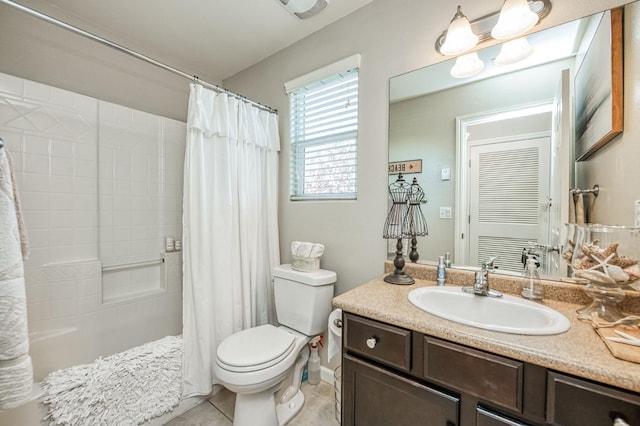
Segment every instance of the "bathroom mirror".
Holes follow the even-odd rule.
[[[569,189],[574,186],[573,111],[571,106],[574,74],[599,27],[611,25],[611,11],[601,13],[532,34],[527,37],[534,53],[519,62],[508,65],[496,65],[501,45],[493,46],[477,51],[485,66],[476,76],[455,79],[450,74],[455,58],[391,78],[389,110],[389,182],[396,180],[398,171],[402,171],[409,182],[415,177],[426,193],[427,203],[422,206],[429,228],[429,235],[418,239],[419,262],[431,263],[447,252],[452,253],[454,267],[478,267],[485,256],[499,255],[496,266],[506,273],[521,274],[522,250],[533,252],[539,257],[546,278],[559,280],[567,276],[567,268],[560,254],[552,250],[564,243],[566,219],[569,211]],[[478,231],[478,215],[497,218],[495,229]],[[485,160],[485,169],[468,166]],[[593,195],[585,195],[586,205],[592,202]],[[481,193],[489,203],[478,200]]]

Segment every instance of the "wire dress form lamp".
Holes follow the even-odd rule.
[[[388,188],[390,197],[392,204],[384,226],[383,235],[384,239],[397,239],[396,251],[396,255],[394,259],[394,265],[395,269],[393,273],[384,277],[384,281],[392,284],[405,285],[410,285],[415,283],[414,279],[407,275],[403,270],[405,263],[403,255],[403,248],[402,239],[408,236],[406,227],[407,223],[406,219],[408,212],[408,202],[411,191],[411,185],[406,182],[400,173],[395,182],[391,183]]]
[[[419,255],[417,249],[417,236],[424,236],[428,235],[428,228],[426,220],[421,210],[421,203],[426,203],[425,194],[423,190],[418,183],[416,178],[414,177],[410,188],[410,192],[408,198],[408,212],[407,212],[405,228],[407,231],[407,236],[411,238],[411,250],[409,254],[410,260],[415,264],[419,258]]]

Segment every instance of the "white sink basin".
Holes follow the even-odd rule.
[[[463,292],[460,287],[441,287],[422,287],[411,291],[408,295],[408,300],[418,308],[432,314],[452,321],[480,328],[514,334],[537,335],[546,335],[557,334],[567,331],[570,327],[570,322],[565,316],[552,309],[534,302],[508,295],[498,298],[480,296]]]

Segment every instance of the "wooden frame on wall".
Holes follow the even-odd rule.
[[[594,37],[579,66],[574,79],[576,96],[575,123],[575,143],[576,161],[582,161],[588,159],[601,148],[623,131],[623,8],[621,7],[604,13],[596,31]]]

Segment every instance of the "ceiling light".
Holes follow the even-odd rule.
[[[279,0],[280,3],[291,13],[300,19],[306,19],[311,17],[315,15],[327,7],[329,0]]]
[[[539,19],[538,15],[531,10],[527,0],[505,0],[504,4],[501,10],[497,23],[492,30],[491,34],[494,39],[503,40],[517,37],[525,33],[536,25]]]
[[[479,58],[476,52],[473,52],[468,54],[457,57],[454,67],[450,71],[451,76],[455,78],[468,78],[473,76],[479,73],[483,70],[485,65],[483,61],[479,59]]]
[[[461,11],[461,6],[457,6],[457,11],[450,23],[444,42],[440,48],[440,52],[444,55],[456,55],[472,49],[478,42],[478,37],[472,32],[470,24],[467,18]]]
[[[516,39],[507,41],[503,43],[500,52],[495,60],[496,64],[501,66],[508,65],[518,62],[526,58],[532,54],[533,50],[526,37],[522,37]]]

